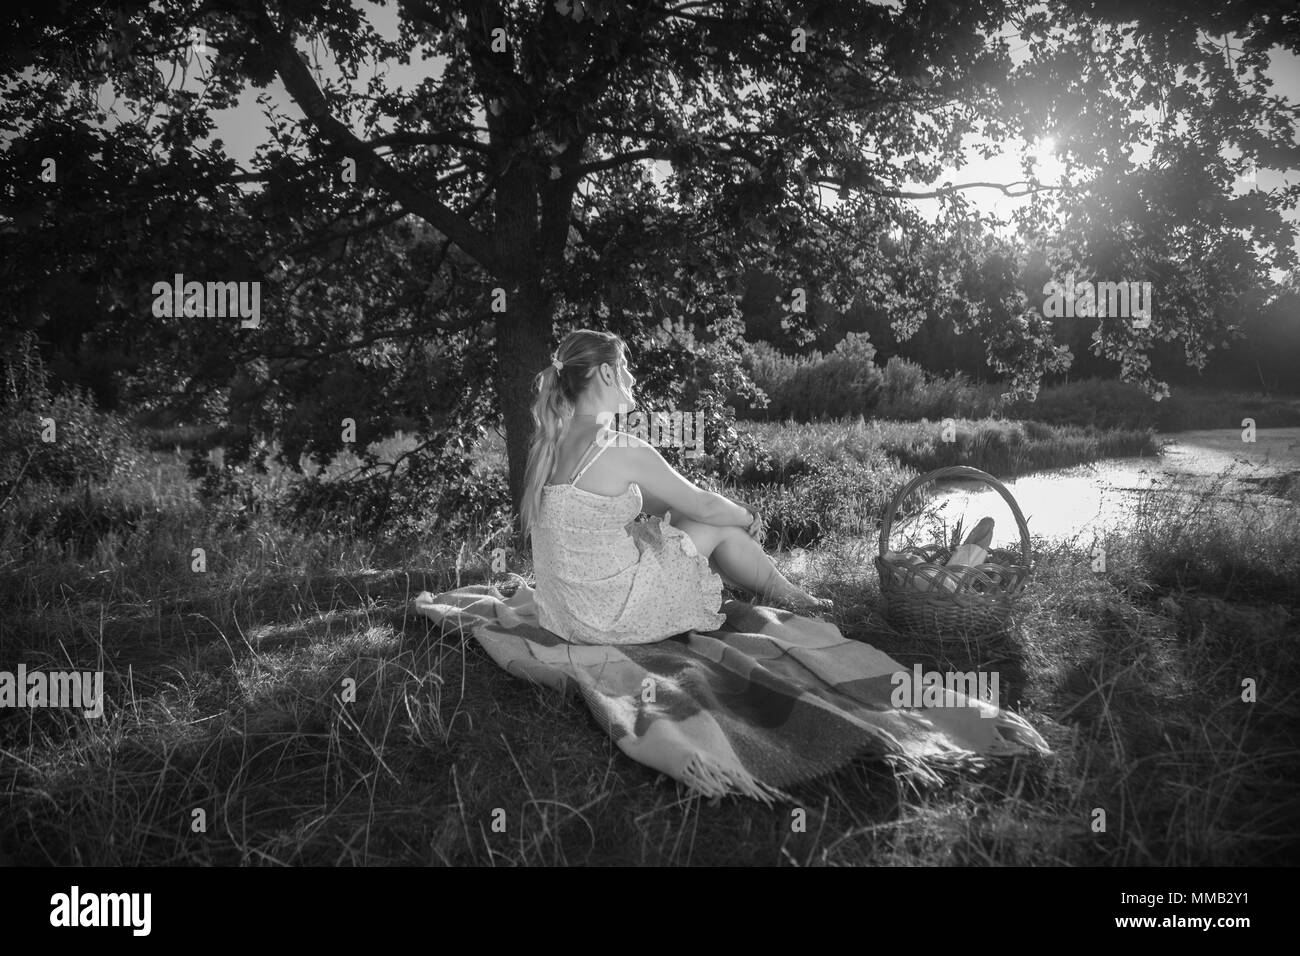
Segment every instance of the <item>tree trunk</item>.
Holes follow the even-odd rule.
[[[494,199],[496,235],[499,252],[510,265],[510,278],[504,285],[506,295],[505,310],[496,321],[496,351],[498,362],[497,393],[505,430],[509,485],[515,515],[519,515],[524,489],[528,447],[532,431],[531,410],[534,378],[550,360],[550,341],[553,329],[553,295],[542,277],[546,252],[539,222],[539,191],[536,171],[527,163],[518,162],[501,176]]]

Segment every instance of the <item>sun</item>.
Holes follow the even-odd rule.
[[[1064,163],[1057,153],[1060,147],[1060,142],[1055,136],[1045,135],[1040,137],[1027,147],[1023,155],[1028,157],[1031,164],[1031,175],[1037,182],[1050,185],[1058,184],[1064,173]]]
[[[1044,167],[1052,164],[1055,160],[1054,152],[1057,145],[1055,137],[1049,135],[1041,138],[1032,146],[1030,153],[1036,168],[1040,170]]]

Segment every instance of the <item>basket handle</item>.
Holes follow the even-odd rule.
[[[933,481],[949,478],[968,478],[981,481],[991,486],[1006,502],[1017,522],[1021,539],[1022,563],[1027,569],[1030,561],[1030,539],[1027,523],[1018,504],[1007,488],[995,477],[979,469],[964,464],[939,468],[926,474],[915,477],[896,494],[888,506],[881,524],[879,544],[879,553],[882,559],[889,549],[888,545],[894,519],[899,505],[919,487]]]

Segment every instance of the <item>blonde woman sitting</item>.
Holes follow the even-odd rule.
[[[831,602],[814,597],[784,578],[760,544],[763,518],[737,502],[697,486],[669,465],[651,444],[608,427],[618,409],[635,407],[625,342],[615,334],[579,329],[564,338],[551,365],[539,374],[533,412],[535,430],[529,454],[522,513],[524,536],[531,537],[539,624],[574,643],[651,643],[688,630],[715,631],[726,621],[721,612],[723,578],[759,596],[759,601],[799,610],[827,610]],[[649,521],[635,521],[644,511]]]

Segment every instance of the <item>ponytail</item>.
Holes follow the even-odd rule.
[[[540,511],[542,488],[555,464],[559,439],[565,425],[573,413],[573,405],[564,395],[565,389],[561,379],[561,373],[552,365],[537,375],[535,382],[536,397],[532,409],[534,431],[528,455],[525,486],[522,502],[522,522],[523,534],[526,540],[535,524]]]
[[[626,358],[626,346],[616,334],[589,330],[576,330],[567,335],[557,350],[555,361],[535,377],[534,384],[536,395],[531,410],[534,428],[528,455],[524,489],[521,502],[522,532],[526,541],[539,518],[543,488],[556,462],[559,440],[589,379],[602,363],[616,365],[620,357]]]

